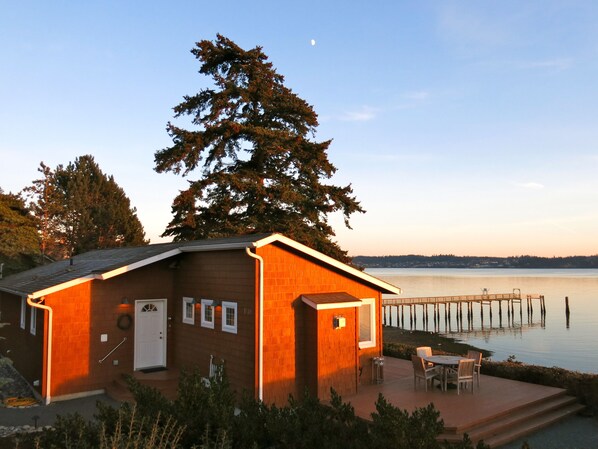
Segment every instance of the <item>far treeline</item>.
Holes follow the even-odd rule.
[[[418,255],[402,255],[398,256],[355,256],[352,261],[354,265],[366,268],[553,268],[557,269],[580,268],[598,268],[598,255],[588,256],[555,257],[549,258],[533,256],[494,257],[478,256],[465,256],[443,255],[426,256]]]

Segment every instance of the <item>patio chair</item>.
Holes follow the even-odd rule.
[[[474,373],[476,378],[477,376],[477,380],[478,388],[479,388],[481,364],[482,358],[482,353],[478,351],[470,350],[468,350],[466,358],[475,360],[475,364]]]
[[[416,347],[416,355],[422,358],[430,356],[432,356],[432,351],[431,347]],[[434,364],[430,362],[424,361],[424,365],[428,368],[432,367],[435,365]]]
[[[448,369],[446,373],[446,382],[457,383],[457,394],[460,394],[461,384],[464,384],[464,389],[467,384],[471,384],[471,391],[473,395],[473,384],[475,364],[475,360],[471,359],[460,359],[457,369]]]
[[[412,361],[414,372],[414,391],[417,387],[417,383],[418,379],[424,380],[425,384],[425,391],[427,391],[428,381],[431,381],[432,387],[434,386],[434,380],[438,380],[439,383],[441,383],[440,375],[438,369],[435,367],[430,368],[426,368],[424,362],[423,358],[412,354]]]

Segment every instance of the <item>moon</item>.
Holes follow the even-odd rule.
[[[311,39],[310,43],[311,43],[312,46],[315,46],[316,45],[316,41],[315,39]]]

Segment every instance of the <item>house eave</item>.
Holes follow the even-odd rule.
[[[95,275],[95,279],[106,280],[111,278],[125,273],[151,264],[180,254],[183,252],[181,248],[177,248],[139,261],[123,266],[107,272]]]
[[[381,293],[390,294],[402,294],[401,288],[395,286],[354,268],[304,245],[280,234],[274,234],[255,242],[255,248],[259,248],[275,242],[279,242],[297,250],[353,276],[359,279],[374,285],[381,289]]]
[[[36,299],[65,289],[96,279],[96,276],[92,275],[88,275],[83,277],[77,278],[67,282],[63,283],[41,290],[30,293],[25,295],[32,299]]]

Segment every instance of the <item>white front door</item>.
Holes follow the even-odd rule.
[[[137,300],[135,303],[135,341],[134,368],[135,370],[153,367],[161,367],[166,366],[166,299],[157,299],[153,300]]]

